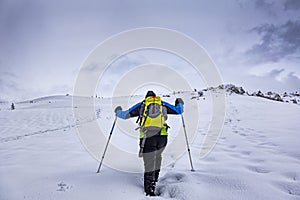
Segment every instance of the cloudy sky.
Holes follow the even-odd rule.
[[[284,90],[291,91],[300,90],[300,0],[294,0],[196,0],[192,1],[166,0],[155,1],[151,0],[112,0],[108,1],[94,0],[90,1],[80,0],[75,1],[71,0],[64,1],[58,0],[49,1],[29,0],[0,0],[0,99],[26,99],[46,95],[72,93],[73,88],[80,66],[92,50],[101,42],[113,35],[129,29],[145,27],[162,27],[176,30],[191,37],[204,47],[216,64],[225,83],[233,83],[243,86],[249,90],[272,90],[280,92]]]

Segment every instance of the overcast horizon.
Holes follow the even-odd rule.
[[[10,0],[0,0],[0,89],[1,93],[0,100],[21,100],[55,94],[72,94],[75,81],[81,65],[93,49],[100,43],[111,36],[130,29],[148,27],[160,27],[178,31],[192,38],[204,48],[216,65],[224,82],[235,84],[251,91],[256,90],[281,92],[285,91],[292,92],[300,90],[300,0],[258,0],[252,1],[240,0],[220,1],[216,0],[208,1],[144,1],[80,1],[46,1],[30,0],[26,1]],[[144,59],[130,60],[130,64],[135,63],[141,64],[152,59],[143,53]],[[178,59],[161,58],[160,62],[166,62],[171,65],[178,65]],[[129,65],[124,64],[122,72],[129,70]]]

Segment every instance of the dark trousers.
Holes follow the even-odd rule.
[[[143,151],[144,171],[144,189],[146,193],[154,192],[155,186],[155,184],[158,180],[160,169],[161,168],[162,154],[167,144],[167,136],[156,135],[148,138],[146,138]],[[142,144],[142,139],[140,141]]]

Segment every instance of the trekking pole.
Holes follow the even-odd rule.
[[[184,119],[182,113],[181,116],[184,132],[186,141],[186,143],[189,156],[189,157],[191,168],[192,173],[194,171],[195,171],[193,167],[191,155],[189,145],[188,139],[186,131]]]
[[[107,150],[108,145],[111,138],[112,133],[114,129],[117,119],[117,115],[116,115],[111,129],[108,140],[105,147],[101,160],[101,161],[98,168],[97,173],[101,172],[100,171],[101,166],[104,159],[105,154]]]

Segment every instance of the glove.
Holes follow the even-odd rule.
[[[122,107],[121,106],[117,106],[115,109],[115,111],[116,115],[118,111],[122,111]]]
[[[183,105],[184,105],[184,101],[180,98],[177,98],[175,101],[175,106],[180,103]]]

